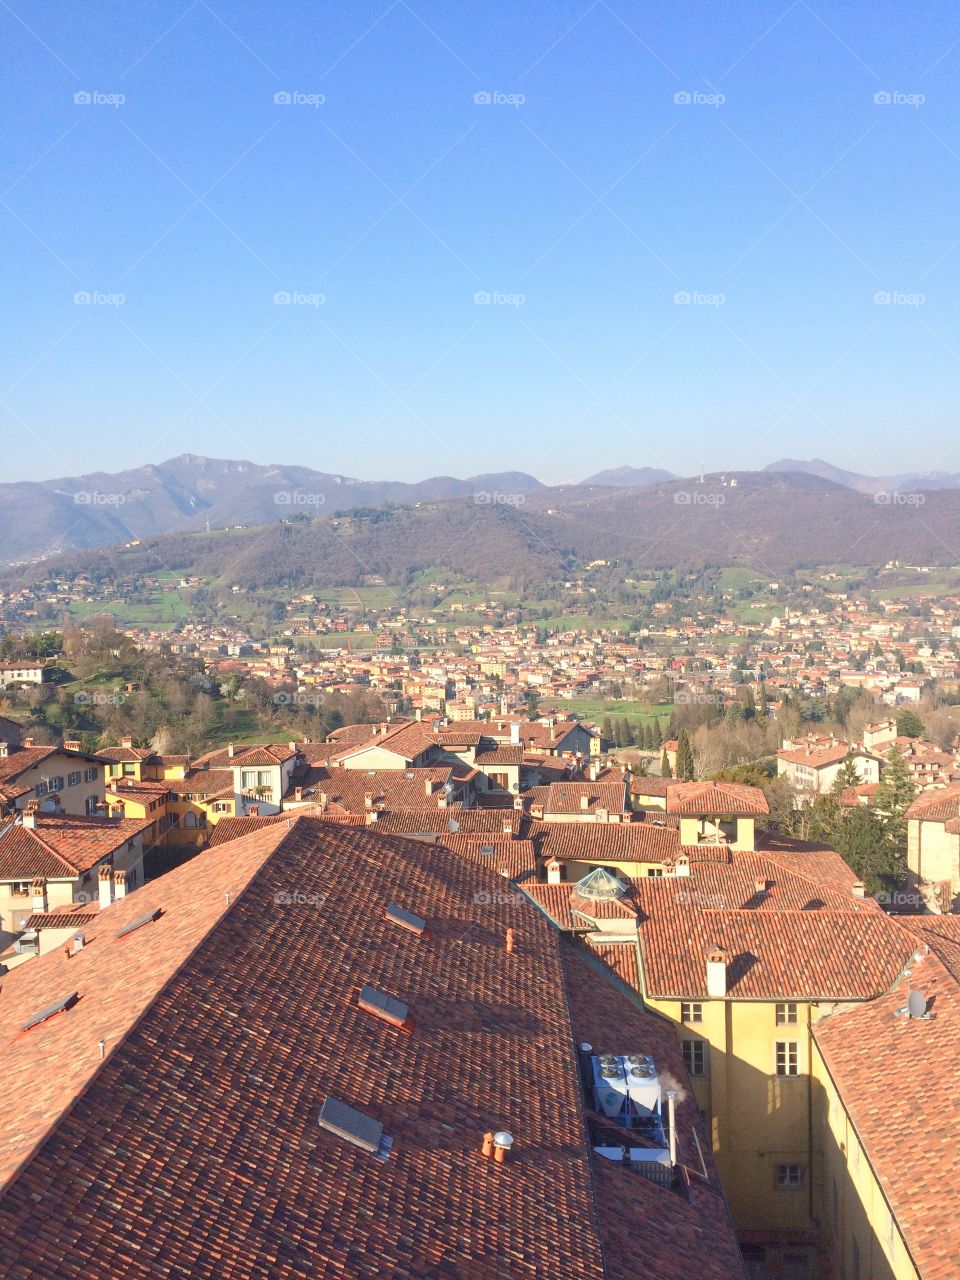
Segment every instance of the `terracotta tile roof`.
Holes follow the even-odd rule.
[[[960,1219],[949,1210],[949,1198],[955,1185],[960,1147],[960,1116],[954,1092],[960,1045],[960,989],[955,970],[939,955],[941,943],[934,934],[928,938],[932,951],[913,966],[911,976],[886,995],[857,1009],[832,1015],[813,1026],[815,1040],[903,1236],[913,1262],[922,1280],[955,1280],[960,1249]],[[922,991],[933,1017],[914,1021],[896,1013],[906,1006],[910,988]],[[957,957],[957,943],[953,939],[945,940],[955,966]]]
[[[112,819],[55,814],[37,813],[35,828],[31,830],[18,822],[0,834],[0,880],[24,880],[39,877],[55,879],[68,879],[91,868],[151,825],[149,821]]]
[[[544,918],[511,895],[476,904],[503,880],[451,853],[302,818],[204,853],[101,914],[78,957],[49,954],[8,976],[0,993],[0,1040],[7,1102],[19,1122],[0,1131],[0,1269],[5,1275],[144,1280],[188,1274],[208,1280],[291,1280],[309,1273],[352,1280],[448,1275],[478,1280],[555,1275],[574,1280],[626,1276],[627,1258],[668,1247],[659,1213],[623,1215],[598,1195],[589,1160],[568,999],[579,1000],[597,1017],[586,979],[565,984],[556,935]],[[679,1198],[663,1212],[680,1215],[679,1255],[708,1280],[729,1280],[739,1272],[717,1269],[733,1238],[709,1205]],[[382,1123],[394,1146],[383,1163],[318,1128],[319,1106],[331,1094]],[[413,1034],[401,1033],[357,1008],[356,993],[364,981],[411,1004]],[[483,1131],[504,1126],[516,1136],[508,1167],[503,1170],[477,1153]],[[429,937],[419,939],[384,918],[390,901],[429,918]],[[81,994],[75,1007],[23,1033],[23,1020],[71,990]],[[672,1191],[629,1183],[632,1202],[659,1205]],[[120,940],[115,930],[155,905],[160,918]],[[502,943],[507,926],[516,929],[517,951],[507,958]],[[627,1254],[605,1259],[605,1230]],[[550,1089],[531,1087],[531,1060]],[[107,1040],[107,1061],[98,1062],[97,1039]],[[631,1009],[616,1009],[620,1033]],[[549,1197],[549,1231],[544,1230],[544,1195]]]
[[[934,789],[920,794],[907,809],[905,816],[909,819],[917,818],[922,820],[944,822],[960,816],[960,784],[938,789]]]
[[[644,823],[558,823],[531,821],[528,826],[541,858],[571,859],[601,862],[633,861],[655,863],[674,860],[681,854],[693,851],[681,847],[677,830]]]
[[[378,815],[377,828],[380,832],[394,834],[434,832],[440,834],[450,833],[450,822],[454,822],[461,833],[477,833],[502,834],[504,825],[509,824],[513,834],[520,832],[524,816],[515,809],[499,809],[453,809],[419,812],[386,811]]]
[[[197,768],[228,769],[241,765],[268,767],[275,766],[290,759],[295,754],[288,744],[256,744],[247,746],[235,745],[233,757],[227,748],[220,748],[204,754],[193,762]]]
[[[598,900],[580,897],[576,891],[576,883],[552,885],[527,881],[522,884],[522,889],[560,929],[570,931],[591,930],[591,921],[623,921],[624,931],[636,930],[637,908],[629,897],[607,900]]]
[[[48,757],[57,752],[59,748],[48,746],[29,747],[11,746],[6,756],[0,756],[0,783],[11,783],[23,773],[39,764]]]
[[[165,784],[175,795],[190,796],[204,796],[210,798],[231,798],[235,795],[233,771],[229,769],[198,768],[190,770],[183,779],[171,779]]]
[[[437,748],[437,743],[425,724],[412,722],[389,729],[387,733],[352,744],[338,754],[337,759],[345,759],[374,747],[393,752],[405,759],[411,761],[433,748]]]
[[[445,797],[444,786],[453,779],[453,771],[448,764],[437,767],[405,770],[368,770],[320,767],[295,776],[294,781],[314,801],[319,802],[321,794],[325,795],[328,803],[335,803],[352,812],[363,813],[367,808],[365,797],[371,795],[373,804],[385,806],[389,810],[437,810]],[[425,794],[428,781],[432,787],[430,795]],[[286,793],[289,799],[293,794],[292,789]]]
[[[523,748],[519,746],[512,746],[508,744],[502,744],[495,747],[478,750],[475,756],[476,765],[494,766],[498,765],[507,766],[520,766],[523,761]]]
[[[35,913],[28,918],[22,927],[26,930],[42,930],[46,928],[79,928],[92,922],[97,918],[99,911],[99,902],[79,902],[44,913]]]
[[[594,814],[601,808],[610,813],[624,813],[627,807],[626,786],[622,778],[617,782],[554,782],[549,785],[544,803],[544,813],[575,814],[583,812]]]
[[[696,815],[764,815],[769,813],[769,804],[761,788],[742,784],[710,781],[696,782],[681,782],[668,785],[666,800],[666,812],[675,814]]]

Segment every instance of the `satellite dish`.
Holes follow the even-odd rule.
[[[910,1018],[915,1019],[921,1018],[925,1015],[927,1006],[926,998],[922,992],[918,990],[914,990],[910,992],[908,999],[908,1009]]]

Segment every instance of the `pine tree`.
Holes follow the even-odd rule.
[[[659,717],[653,721],[652,731],[652,747],[659,748],[662,744],[664,740],[663,733],[663,729]]]
[[[666,750],[664,750],[661,755],[660,772],[660,776],[663,778],[672,778],[673,774]]]
[[[602,721],[601,730],[601,735],[604,740],[612,743],[614,735],[610,714],[605,714]]]
[[[681,728],[678,735],[677,758],[677,777],[686,781],[694,780],[694,763],[691,745],[686,729]]]
[[[900,820],[915,798],[915,786],[910,776],[902,750],[895,745],[889,752],[875,796],[874,805],[878,813],[890,820]]]
[[[853,754],[848,753],[836,775],[831,790],[834,795],[839,796],[849,787],[855,787],[861,784],[862,780],[858,772]]]
[[[760,698],[758,710],[758,716],[763,719],[766,719],[768,712],[768,700],[765,680],[761,684]]]
[[[921,738],[924,732],[924,726],[923,722],[917,713],[908,709],[900,712],[896,718],[896,723],[898,736],[913,738]]]

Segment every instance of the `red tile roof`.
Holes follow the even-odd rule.
[[[660,1213],[630,1215],[599,1197],[588,1158],[568,998],[594,1006],[581,982],[565,983],[556,935],[546,920],[516,896],[494,894],[502,879],[448,852],[302,818],[205,852],[98,915],[78,956],[44,955],[5,978],[0,994],[0,1048],[6,1103],[18,1120],[0,1131],[0,1271],[5,1275],[140,1280],[189,1275],[210,1280],[292,1280],[308,1273],[351,1280],[449,1275],[477,1280],[554,1275],[570,1280],[621,1280],[629,1257],[668,1248]],[[628,1183],[630,1195],[677,1216],[682,1261],[708,1280],[733,1280],[740,1272],[716,1269],[733,1244],[712,1188],[702,1203]],[[394,1146],[385,1163],[319,1129],[318,1110],[331,1095],[382,1123]],[[365,982],[409,1004],[415,1030],[406,1035],[357,1008],[356,992]],[[515,1134],[515,1148],[503,1169],[478,1154],[483,1131],[502,1126]],[[390,902],[428,917],[429,933],[421,939],[384,918]],[[23,1033],[21,1024],[41,1007],[76,991],[76,1006]],[[160,917],[121,939],[116,930],[156,906]],[[516,952],[503,949],[506,928],[515,929]],[[608,1237],[627,1253],[605,1259]]]
[[[36,827],[32,831],[18,822],[0,834],[0,880],[24,880],[39,877],[55,879],[68,879],[89,869],[152,825],[148,821],[113,819],[56,814],[36,813]]]
[[[675,782],[668,786],[666,798],[666,811],[673,814],[692,815],[764,815],[769,813],[769,804],[761,788],[743,784],[709,781],[696,782]]]

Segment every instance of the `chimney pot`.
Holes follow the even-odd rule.
[[[119,900],[127,895],[127,871],[123,869],[117,869],[114,873],[114,879],[115,899]]]
[[[494,1135],[491,1130],[483,1134],[481,1153],[484,1157],[489,1158],[493,1155],[494,1147]]]
[[[107,865],[103,865],[98,868],[99,907],[103,910],[111,905],[113,898],[113,868]]]
[[[500,1164],[504,1163],[509,1152],[513,1144],[513,1138],[511,1134],[505,1131],[501,1131],[494,1134],[493,1138],[494,1154],[494,1159],[496,1163]]]
[[[46,913],[48,909],[48,905],[47,884],[45,879],[41,877],[37,877],[32,882],[31,887],[33,911],[37,913]]]
[[[514,929],[508,928],[506,932],[506,952],[512,954],[515,949]]]
[[[727,953],[722,947],[714,946],[707,952],[706,963],[707,992],[709,998],[724,998],[727,993]]]

